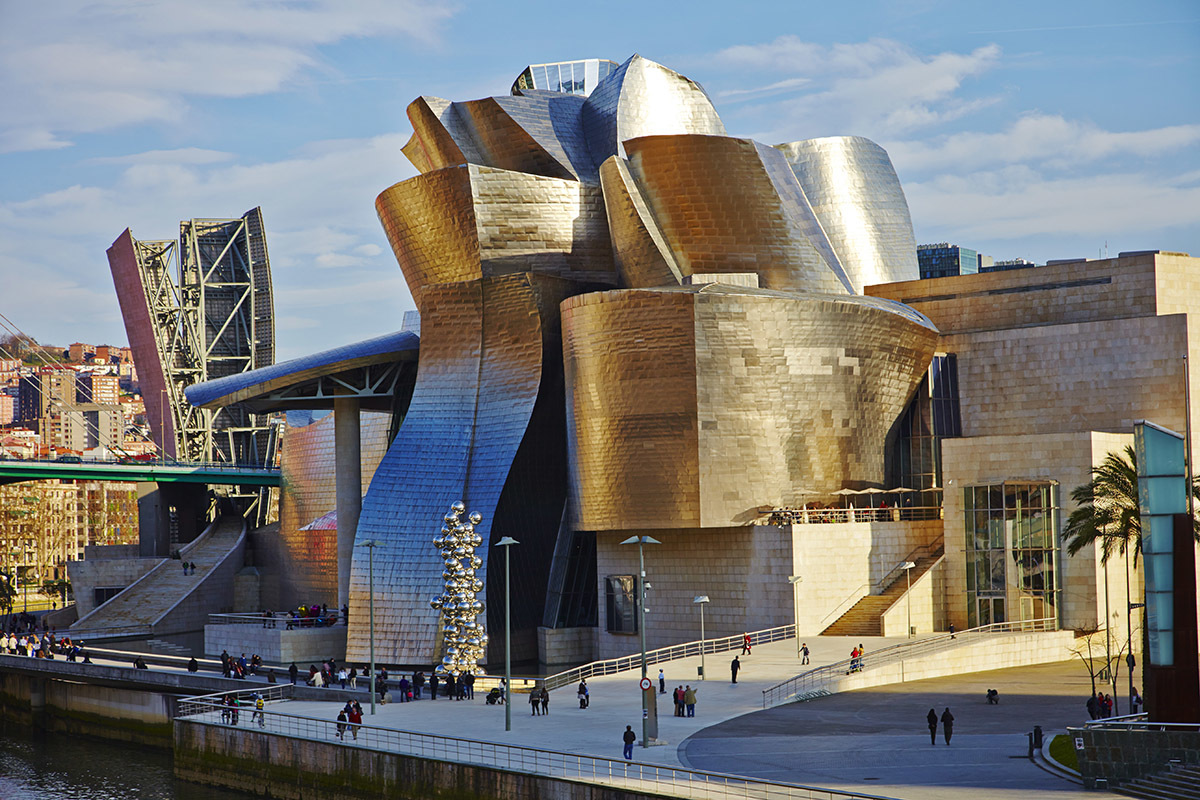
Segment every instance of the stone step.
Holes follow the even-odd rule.
[[[863,597],[822,632],[822,635],[839,636],[880,636],[882,631],[881,616],[908,590],[908,579],[902,571],[880,594]],[[940,549],[931,555],[916,560],[911,577],[914,581],[923,576],[938,559],[942,557],[944,551]]]
[[[1144,798],[1148,800],[1197,800],[1200,796],[1200,775],[1192,775],[1178,771],[1146,777],[1129,782],[1115,789],[1118,793],[1133,797]]]
[[[176,603],[195,589],[236,544],[241,534],[243,522],[240,517],[227,517],[218,522],[186,549],[181,560],[168,559],[152,570],[139,582],[121,592],[71,627],[72,635],[86,634],[88,630],[151,624],[163,615]],[[197,564],[195,574],[183,575],[183,560]]]

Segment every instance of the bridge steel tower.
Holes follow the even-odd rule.
[[[245,465],[265,465],[271,454],[271,429],[266,418],[235,405],[212,410],[195,408],[187,401],[183,390],[194,384],[271,365],[274,361],[274,325],[272,283],[261,209],[256,207],[238,218],[183,220],[177,241],[138,241],[127,228],[108,249],[107,253],[154,440],[166,456],[185,462],[227,462]]]

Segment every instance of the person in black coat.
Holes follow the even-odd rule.
[[[737,682],[737,677],[741,666],[739,657],[735,656],[731,663],[731,682],[735,685]]]
[[[951,710],[947,707],[941,716],[941,720],[943,728],[944,739],[946,744],[949,745],[952,736],[954,717],[950,711]]]
[[[935,709],[931,708],[928,713],[927,717],[927,721],[931,739],[931,745],[936,745],[936,733],[938,722],[938,716]]]
[[[298,670],[297,665],[293,661],[288,669],[288,672],[292,685],[295,685],[297,680]]]

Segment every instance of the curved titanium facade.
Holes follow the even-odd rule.
[[[255,550],[268,568],[263,571],[262,602],[271,609],[292,609],[300,604],[325,603],[336,608],[338,597],[338,539],[336,525],[301,530],[334,510],[336,505],[334,416],[330,414],[305,427],[287,427],[281,449],[282,486],[279,503],[279,518],[277,534],[268,530],[256,533]],[[390,414],[363,412],[360,421],[362,492],[366,489],[387,448]]]
[[[847,293],[850,286],[797,182],[778,152],[748,140],[720,136],[676,135],[647,137],[626,141],[630,169],[683,275],[756,272],[765,288]]]
[[[567,279],[612,285],[615,281],[601,188],[577,182],[471,165],[435,170],[387,188],[376,200],[376,209],[414,298],[427,285],[463,281],[527,270]]]
[[[600,83],[583,104],[582,125],[594,163],[601,164],[612,155],[625,156],[624,142],[637,137],[674,134],[702,134],[725,136],[726,130],[709,97],[699,84],[672,70],[635,54]]]
[[[568,449],[571,467],[569,505],[574,526],[587,530],[718,527],[751,523],[761,505],[801,504],[805,499],[800,489],[829,494],[845,486],[882,484],[884,477],[884,443],[892,422],[898,417],[932,357],[938,333],[928,320],[901,306],[858,297],[762,291],[718,285],[667,290],[610,291],[568,299],[563,306],[564,354],[568,392]]]
[[[916,256],[916,245],[909,211],[901,185],[886,150],[864,137],[829,137],[778,145],[804,191],[853,285],[855,292],[861,292],[866,285],[912,280],[920,278]]]
[[[783,150],[729,136],[700,85],[636,55],[604,77],[587,98],[519,86],[515,95],[458,103],[423,96],[408,106],[415,133],[403,150],[423,174],[386,189],[375,201],[379,217],[421,314],[423,335],[415,389],[402,426],[375,474],[358,519],[357,542],[375,541],[376,658],[386,663],[426,664],[438,658],[441,622],[427,601],[442,590],[443,561],[433,543],[446,508],[459,499],[479,514],[489,631],[502,631],[503,584],[489,581],[494,541],[512,535],[514,622],[518,657],[530,657],[546,596],[552,557],[567,558],[559,531],[721,527],[747,525],[762,504],[798,502],[799,492],[883,482],[883,440],[929,361],[937,331],[921,316],[892,303],[859,297],[822,218],[848,195],[822,194],[814,205]],[[351,577],[348,660],[367,658],[368,548],[356,547]],[[691,276],[753,272],[764,289],[679,286]],[[503,637],[491,636],[490,657],[500,656]]]

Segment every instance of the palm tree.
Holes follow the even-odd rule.
[[[1122,453],[1108,453],[1100,464],[1091,469],[1091,481],[1072,490],[1070,498],[1077,505],[1068,518],[1062,535],[1070,556],[1074,556],[1086,547],[1100,541],[1102,550],[1101,562],[1107,562],[1114,551],[1122,555],[1131,547],[1135,569],[1142,548],[1135,449],[1127,444]]]
[[[1128,444],[1121,453],[1107,453],[1100,465],[1092,468],[1092,480],[1072,490],[1070,498],[1077,505],[1068,518],[1062,535],[1070,556],[1097,542],[1101,543],[1101,562],[1106,563],[1114,551],[1123,556],[1129,548],[1133,550],[1133,565],[1135,570],[1142,551],[1142,533],[1138,499],[1137,464],[1134,447]],[[1200,542],[1200,521],[1193,522],[1196,539]],[[1200,499],[1200,488],[1193,479],[1193,495]]]

